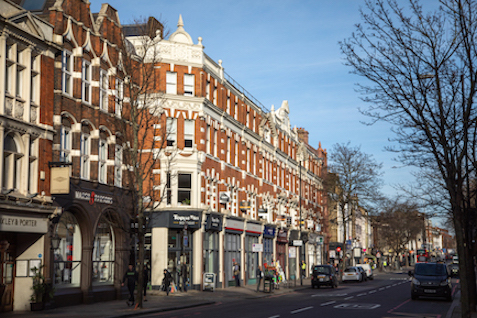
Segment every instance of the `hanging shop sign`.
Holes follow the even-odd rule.
[[[220,192],[219,196],[219,200],[220,204],[226,204],[230,202],[231,198],[229,192]]]
[[[70,166],[64,167],[51,167],[50,170],[51,174],[50,185],[50,194],[69,194],[70,190]]]

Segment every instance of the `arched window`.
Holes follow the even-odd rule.
[[[81,256],[82,252],[81,237],[81,232],[77,221],[73,214],[69,212],[64,212],[61,217],[57,226],[56,232],[60,239],[59,249],[55,250],[54,269],[54,284],[61,286],[80,286],[81,270]]]
[[[4,148],[3,181],[3,189],[18,189],[20,185],[21,175],[21,159],[23,156],[19,147],[11,134],[7,134],[4,139]]]
[[[92,258],[93,262],[93,279],[92,277],[93,284],[114,284],[114,271],[115,253],[114,234],[110,220],[102,215],[97,226],[93,246],[93,254]]]

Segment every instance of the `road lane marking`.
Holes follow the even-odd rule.
[[[362,294],[358,294],[357,297],[365,296],[367,294],[365,293],[360,293]]]
[[[333,308],[340,309],[359,309],[372,310],[380,307],[382,305],[378,304],[364,304],[348,303],[344,303],[339,305],[333,307]]]
[[[278,318],[281,316],[279,315],[274,315],[276,316],[267,317],[270,318]]]
[[[336,303],[336,301],[331,301],[324,303],[319,306],[325,306],[330,305]]]
[[[292,314],[294,314],[302,312],[313,308],[313,306],[309,306],[311,307],[307,307],[295,310],[290,312]]]
[[[347,293],[339,294],[335,294],[329,293],[327,294],[314,294],[310,296],[313,297],[342,297],[348,295]]]
[[[379,288],[379,291],[381,291],[385,289],[386,288],[383,287]]]
[[[371,290],[373,291],[369,291],[368,294],[372,294],[378,292],[375,290]]]
[[[354,296],[349,296],[351,297],[344,298],[344,300],[348,300],[354,298]]]

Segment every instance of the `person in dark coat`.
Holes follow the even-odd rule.
[[[138,279],[138,275],[132,264],[128,265],[128,269],[124,275],[122,285],[123,287],[125,283],[127,280],[127,285],[130,296],[128,302],[128,306],[133,306],[135,301],[134,298],[134,292],[136,283]]]
[[[261,266],[258,266],[256,273],[257,285],[257,292],[259,292],[260,288],[260,286],[262,279],[264,276],[264,274],[262,270]]]
[[[183,291],[186,292],[187,292],[187,287],[188,273],[187,266],[184,262],[181,266],[181,271],[182,281]]]
[[[240,287],[240,265],[236,262],[234,262],[233,267],[233,273],[235,281],[235,285],[236,287]]]
[[[149,280],[149,273],[146,265],[144,265],[143,278],[144,282],[143,285],[143,289],[144,301],[147,301],[146,297],[147,285],[147,284]]]
[[[169,294],[170,285],[172,281],[172,276],[168,270],[166,269],[164,269],[163,285],[167,295]]]

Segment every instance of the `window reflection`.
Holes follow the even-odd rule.
[[[102,216],[98,224],[93,245],[93,284],[112,284],[114,279],[114,238],[111,223],[106,217]]]

